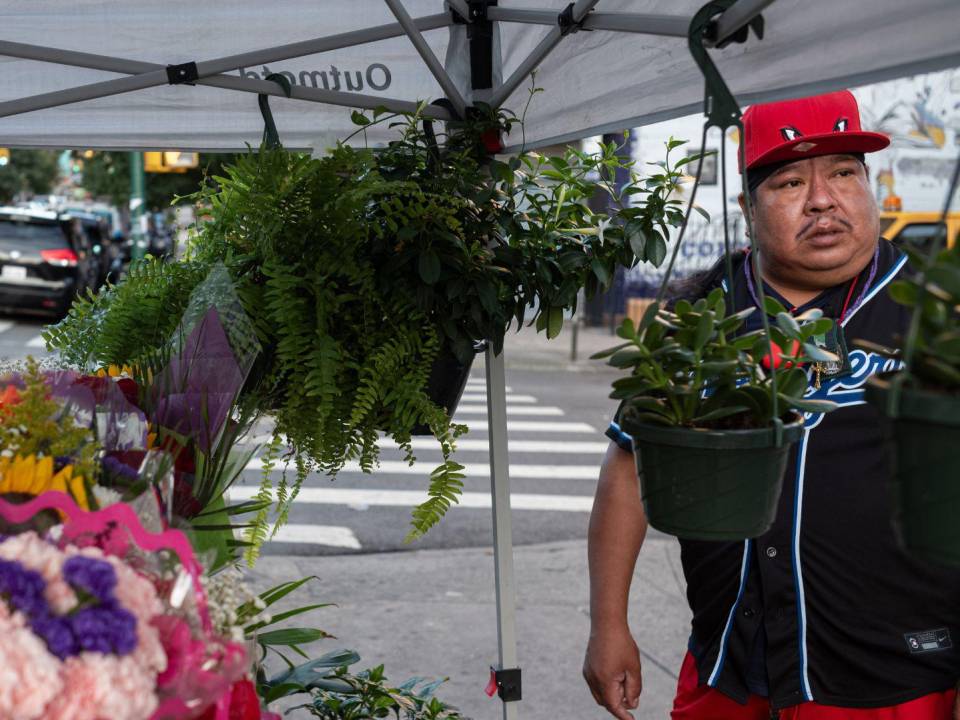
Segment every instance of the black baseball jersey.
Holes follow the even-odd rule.
[[[874,273],[862,272],[851,292],[849,283],[829,289],[796,312],[819,306],[827,317],[837,319],[848,297],[863,297],[841,322],[849,361],[837,376],[822,378],[818,389],[811,370],[807,397],[832,400],[840,406],[829,414],[806,414],[804,435],[791,454],[775,524],[763,537],[738,543],[681,540],[681,557],[693,616],[690,648],[696,658],[700,680],[742,703],[751,692],[767,695],[776,709],[812,700],[827,705],[864,708],[890,706],[955,686],[960,674],[960,572],[927,563],[907,554],[896,544],[886,486],[890,466],[878,413],[864,402],[863,387],[869,375],[896,368],[900,362],[850,347],[851,340],[864,339],[891,346],[907,331],[910,312],[887,297],[888,284],[905,271],[906,257],[886,241],[881,239]],[[746,282],[743,254],[736,261],[732,302],[738,310],[755,305]],[[614,421],[606,434],[629,451],[630,439]],[[725,282],[720,268],[701,287],[701,293]],[[762,320],[757,312],[751,318],[753,325]]]

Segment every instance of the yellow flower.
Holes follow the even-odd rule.
[[[82,477],[73,475],[73,466],[69,465],[54,473],[53,458],[49,456],[38,458],[32,454],[25,457],[0,458],[0,494],[16,494],[36,496],[50,490],[56,490],[69,494],[80,508],[90,510],[85,486]]]
[[[108,376],[114,378],[123,376],[128,377],[132,376],[134,370],[129,366],[125,365],[121,367],[115,365],[111,365],[106,368],[107,369],[101,368],[96,371],[96,377],[103,377]]]

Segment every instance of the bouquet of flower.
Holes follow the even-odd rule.
[[[63,492],[51,491],[20,505],[0,500],[0,518],[23,531],[0,537],[0,714],[1,720],[188,720],[195,717],[216,720],[255,720],[262,717],[249,673],[250,659],[247,645],[216,633],[211,622],[201,581],[201,571],[187,538],[177,530],[148,533],[128,504],[118,503],[99,511],[84,511]],[[49,510],[59,513],[67,522],[43,533],[30,525]]]

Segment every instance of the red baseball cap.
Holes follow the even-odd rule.
[[[830,154],[874,152],[887,147],[891,141],[885,134],[862,131],[858,105],[852,93],[845,90],[810,97],[751,106],[743,115],[745,151],[747,170],[774,163]]]

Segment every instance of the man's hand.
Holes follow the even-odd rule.
[[[640,658],[638,648],[627,627],[617,631],[605,632],[601,634],[592,633],[588,645],[584,662],[583,674],[597,703],[605,708],[619,720],[633,720],[634,716],[629,711],[637,708],[642,687]]]

